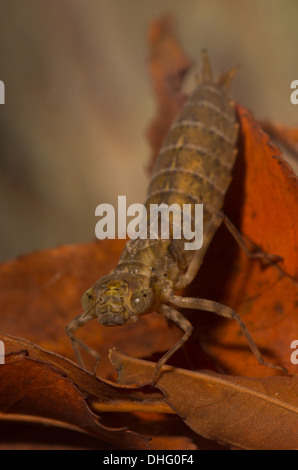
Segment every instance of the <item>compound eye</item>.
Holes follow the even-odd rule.
[[[94,295],[92,291],[93,290],[88,290],[83,294],[81,302],[84,310],[86,312],[93,306],[94,302]]]
[[[150,307],[152,300],[152,294],[150,291],[144,290],[146,291],[139,292],[133,295],[130,300],[131,305],[132,309],[135,313],[140,313],[144,312]]]
[[[143,311],[142,310],[142,300],[140,296],[135,296],[131,298],[131,305],[134,311],[139,312]]]

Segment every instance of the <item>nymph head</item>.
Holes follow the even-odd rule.
[[[142,275],[126,273],[116,277],[114,273],[102,278],[83,294],[82,301],[82,305],[85,312],[97,317],[99,322],[106,326],[116,326],[137,321],[138,316],[148,312],[153,302],[153,293],[149,285],[148,278]]]

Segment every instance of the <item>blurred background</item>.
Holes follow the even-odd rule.
[[[148,56],[147,35],[150,22],[169,11],[175,15],[178,37],[187,54],[198,63],[202,47],[208,48],[214,70],[219,74],[237,63],[241,66],[232,86],[231,94],[234,100],[250,109],[258,119],[269,119],[297,126],[298,107],[290,103],[290,83],[298,78],[297,61],[298,31],[298,1],[292,0],[153,0],[0,0],[0,78],[5,84],[5,104],[0,107],[0,261],[35,250],[54,246],[58,244],[88,241],[94,238],[96,220],[94,212],[97,205],[104,202],[117,205],[117,195],[126,195],[128,204],[145,201],[148,178],[145,169],[151,153],[144,134],[157,109],[148,71]]]

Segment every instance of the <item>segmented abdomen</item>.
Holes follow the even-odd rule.
[[[237,128],[234,108],[227,94],[216,84],[201,84],[190,96],[171,128],[162,146],[153,170],[153,176],[148,191],[147,206],[153,203],[159,204],[163,202],[169,204],[175,203],[188,204],[204,203],[204,222],[208,224],[210,214],[221,209],[224,197],[231,180],[231,173],[236,155],[235,145],[237,138]]]
[[[204,232],[203,239],[204,247],[208,246],[217,228],[213,223],[212,214],[221,210],[226,192],[231,180],[231,173],[237,153],[236,148],[238,129],[235,110],[227,92],[230,75],[226,75],[217,83],[206,79],[208,72],[205,65],[205,80],[194,91],[189,97],[169,131],[162,145],[153,170],[153,175],[149,186],[146,207],[149,215],[151,204],[179,204],[182,210],[183,204],[203,204],[204,222]],[[160,240],[130,240],[121,258],[125,262],[139,260],[147,265],[155,263],[159,268],[169,262],[169,248],[180,270],[185,270],[190,261],[191,253],[183,253],[183,243],[173,239],[169,244]],[[206,250],[202,250],[203,257]]]

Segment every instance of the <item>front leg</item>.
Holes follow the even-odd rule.
[[[75,331],[84,325],[91,320],[95,318],[94,316],[89,313],[82,313],[71,321],[65,328],[66,332],[70,339],[77,361],[81,368],[86,369],[79,347],[80,347],[92,356],[96,360],[93,371],[93,375],[95,375],[100,359],[100,355],[94,350],[74,335]]]
[[[161,371],[161,368],[176,351],[185,343],[192,333],[193,328],[189,321],[178,311],[172,307],[165,304],[160,306],[160,313],[168,320],[170,320],[177,324],[184,332],[184,334],[167,352],[156,364],[156,370],[152,384],[154,386],[157,381]]]

